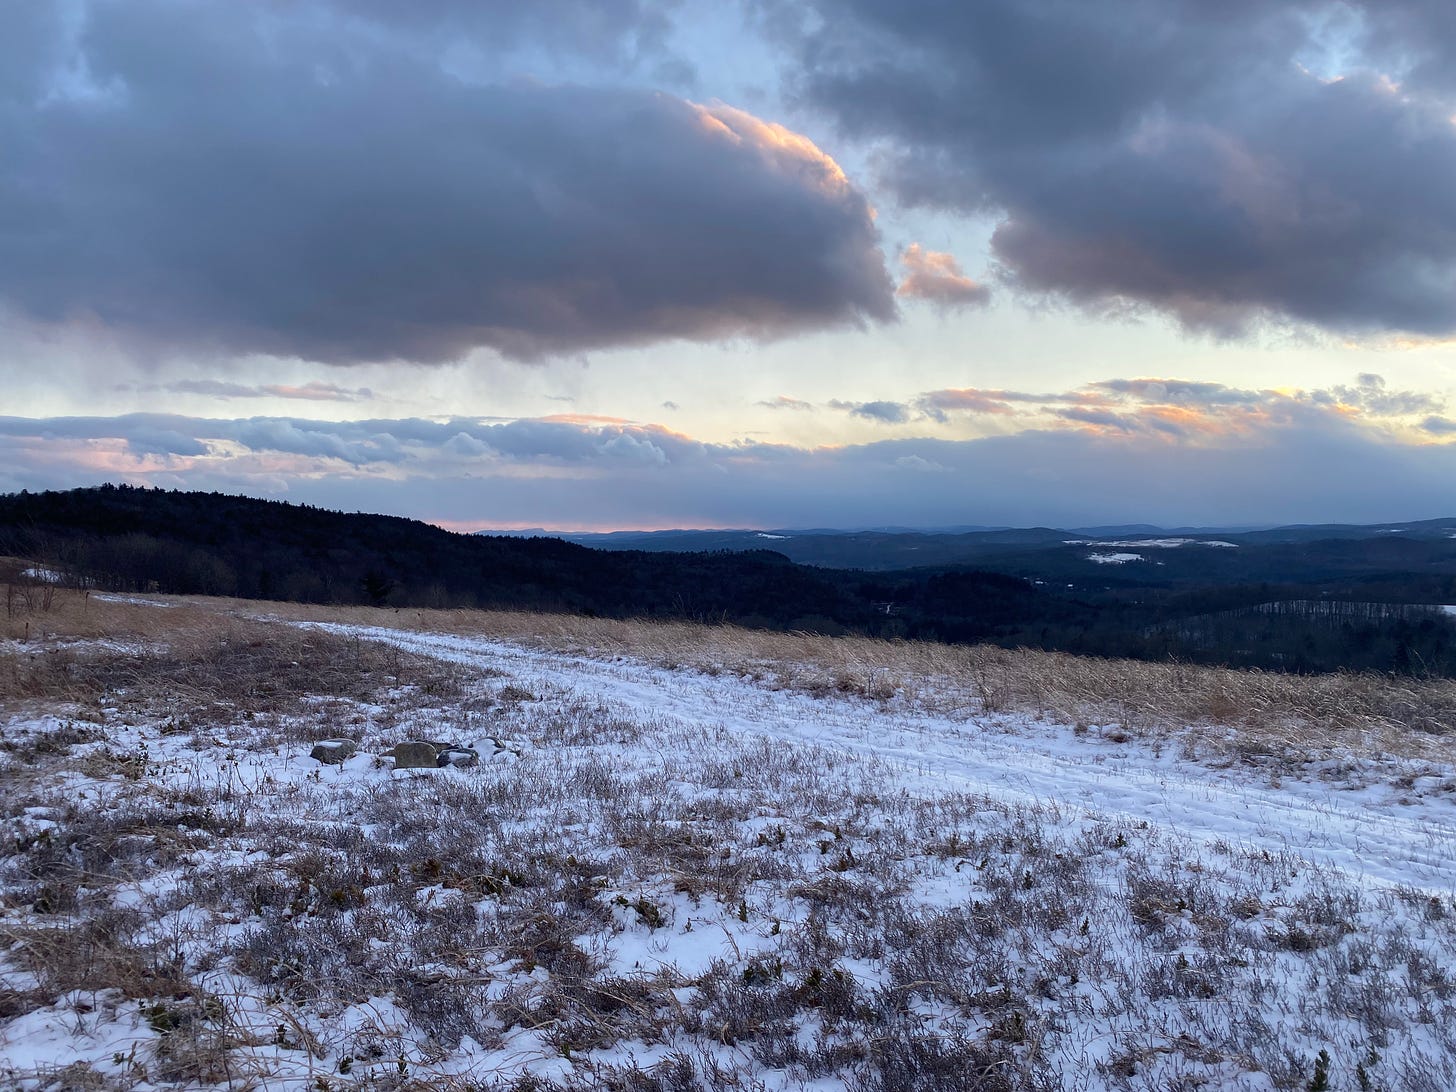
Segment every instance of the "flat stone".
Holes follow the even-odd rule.
[[[434,744],[424,741],[408,741],[395,746],[389,755],[394,759],[396,769],[425,768],[436,768],[438,764],[438,751]]]
[[[323,740],[315,744],[310,753],[310,757],[324,764],[340,764],[357,752],[357,744],[354,740],[343,738]]]
[[[471,748],[452,746],[439,751],[437,761],[439,766],[471,767],[479,764],[479,755],[477,751]]]

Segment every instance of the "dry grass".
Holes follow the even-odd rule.
[[[351,610],[206,600],[151,606],[74,595],[39,613],[47,631],[0,651],[0,713],[8,703],[94,702],[108,720],[16,726],[0,769],[0,812],[24,818],[0,855],[0,971],[0,1021],[43,1009],[81,1026],[133,1024],[130,1053],[16,1074],[0,1059],[0,1079],[60,1088],[281,1087],[280,1065],[320,1088],[722,1089],[760,1087],[755,1073],[841,1079],[851,1091],[1086,1088],[1097,1057],[1102,1088],[1212,1088],[1235,1073],[1264,1072],[1271,1087],[1308,1088],[1322,1043],[1335,1054],[1334,1087],[1354,1087],[1354,1066],[1369,1057],[1380,1088],[1449,1089],[1456,1057],[1451,900],[1411,889],[1370,891],[1291,855],[1180,841],[1164,828],[1111,817],[1081,823],[1060,811],[967,795],[902,793],[878,763],[696,725],[623,722],[619,711],[529,678],[454,677],[452,668],[376,641],[260,620],[259,615],[477,636],[599,658],[617,655],[888,707],[904,701],[952,716],[1023,712],[1156,734],[1196,723],[1235,725],[1244,744],[1361,735],[1438,746],[1451,686],[1354,675],[1312,679],[1000,650],[516,613]],[[429,724],[465,723],[488,690],[492,732],[527,742],[511,760],[427,776],[283,777],[291,759],[278,753],[274,717],[320,695],[369,700],[402,688]],[[530,1043],[574,1066],[570,1078],[454,1082],[432,1069],[468,1036],[491,1052]],[[704,967],[648,973],[611,946],[664,944],[689,931],[712,934],[724,955]],[[620,1042],[662,1048],[664,1060],[646,1071],[607,1052]],[[238,726],[194,753],[176,721]],[[316,703],[305,733],[324,734]],[[394,1015],[371,1023],[380,996]]]
[[[599,657],[624,655],[668,666],[751,676],[773,686],[815,693],[845,693],[879,700],[900,696],[930,711],[946,714],[1028,713],[1073,724],[1101,725],[1140,736],[1196,731],[1211,744],[1216,738],[1202,729],[1234,729],[1244,746],[1312,752],[1355,750],[1449,760],[1451,734],[1456,731],[1456,679],[1422,679],[1353,672],[1308,676],[1187,664],[1108,659],[1034,650],[776,632],[682,622],[596,619],[570,615],[496,611],[402,610],[276,604],[267,612],[291,620],[329,621],[498,639],[565,653]],[[227,609],[257,611],[258,605],[232,601]]]
[[[309,695],[363,699],[390,685],[412,685],[428,693],[454,693],[454,668],[371,642],[262,622],[205,601],[170,600],[163,605],[117,600],[70,589],[58,589],[50,608],[9,617],[8,640],[0,641],[0,711],[14,713],[38,710],[90,720],[106,701],[164,714],[180,725],[289,712]]]
[[[85,591],[56,587],[48,607],[37,595],[29,607],[18,593],[8,611],[0,610],[0,646],[5,642],[34,645],[61,640],[86,640],[104,638],[141,641],[163,639],[178,629],[196,626],[205,618],[213,625],[217,625],[217,612],[209,606],[178,601],[165,608],[133,602],[117,602]],[[5,597],[5,585],[0,584],[0,601]]]
[[[1198,744],[1273,753],[1377,752],[1436,760],[1450,759],[1450,734],[1456,730],[1456,680],[1411,678],[1362,673],[1301,676],[1253,670],[1097,658],[1044,651],[776,632],[697,623],[607,619],[527,612],[346,607],[165,596],[149,597],[158,607],[61,590],[51,611],[7,619],[12,641],[23,623],[31,624],[30,640],[0,663],[0,702],[43,692],[56,697],[56,679],[26,681],[27,672],[70,677],[74,669],[63,663],[66,639],[108,637],[114,642],[171,646],[199,658],[198,649],[234,650],[259,640],[280,641],[276,628],[264,636],[258,619],[335,622],[496,639],[568,654],[597,657],[628,656],[671,667],[752,677],[770,686],[818,694],[841,693],[875,700],[902,699],[937,714],[1021,713],[1138,736],[1196,735]],[[244,686],[251,663],[233,657],[231,691]],[[39,647],[57,662],[49,672],[35,667]],[[203,678],[198,684],[214,689],[224,680]],[[213,655],[219,673],[226,662]]]

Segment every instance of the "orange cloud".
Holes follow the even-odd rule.
[[[849,191],[850,186],[847,176],[837,162],[807,137],[777,123],[764,120],[744,111],[718,101],[707,104],[690,104],[705,130],[735,144],[754,146],[779,165],[807,169],[811,177],[817,178],[822,190],[837,192]]]
[[[990,289],[966,275],[954,257],[946,252],[927,250],[918,243],[912,243],[903,253],[900,260],[905,273],[895,293],[904,298],[923,300],[943,309],[985,304],[990,299]]]

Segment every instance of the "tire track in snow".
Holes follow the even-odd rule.
[[[1056,804],[1086,813],[1143,821],[1201,840],[1294,854],[1376,884],[1402,884],[1445,895],[1456,890],[1456,810],[1444,801],[1423,801],[1412,807],[1362,800],[1357,793],[1300,782],[1275,790],[1131,743],[1114,753],[1027,718],[953,719],[871,705],[844,697],[817,698],[791,691],[778,691],[738,678],[669,670],[634,660],[574,656],[489,640],[328,623],[304,623],[346,634],[390,643],[408,651],[463,665],[511,669],[646,718],[670,717],[682,723],[756,734],[789,744],[810,743],[880,759],[895,769],[901,786],[921,794],[950,789],[987,795],[1010,803]]]

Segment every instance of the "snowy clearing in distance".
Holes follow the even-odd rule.
[[[1239,544],[1222,540],[1179,538],[1158,538],[1154,539],[1106,540],[1102,539],[1077,539],[1063,540],[1063,545],[1093,545],[1105,547],[1170,549],[1190,545],[1235,549],[1239,548]]]

